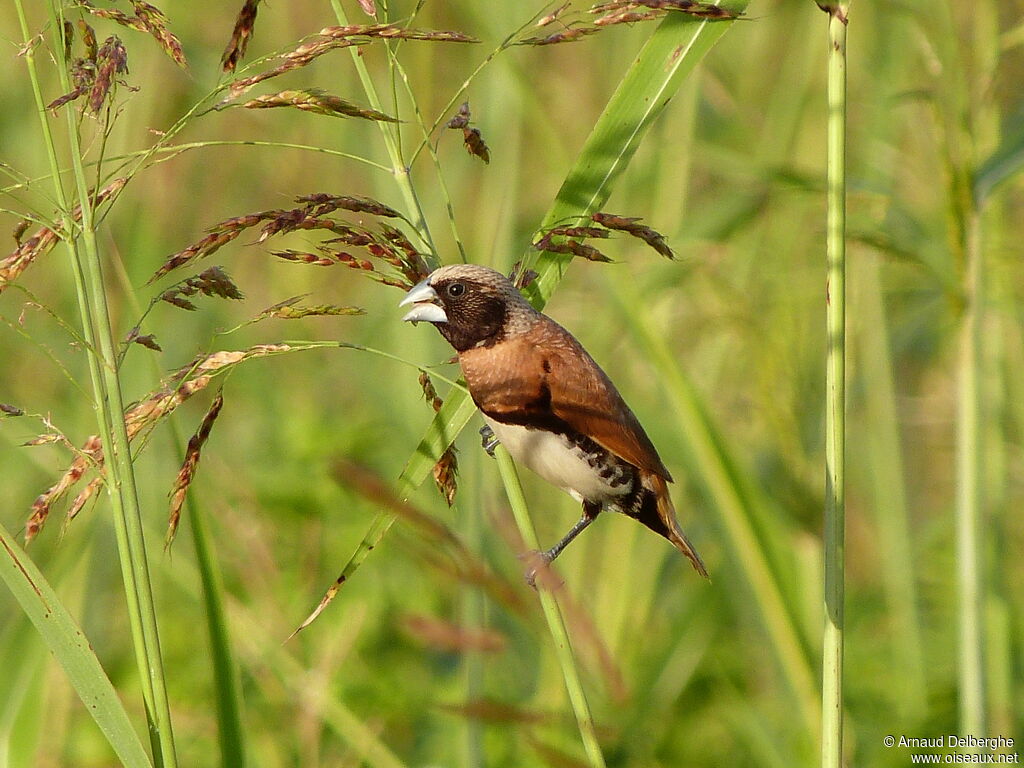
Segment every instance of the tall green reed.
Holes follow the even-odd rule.
[[[826,301],[826,415],[825,428],[826,480],[824,522],[824,603],[825,627],[823,639],[822,698],[822,768],[839,768],[843,762],[845,591],[846,431],[846,163],[846,43],[849,3],[836,3],[824,7],[828,14],[827,222],[826,239],[827,263]]]

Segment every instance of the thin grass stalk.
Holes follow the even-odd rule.
[[[436,266],[436,249],[421,205],[410,175],[410,168],[403,158],[399,142],[400,125],[392,123],[377,122],[392,165],[391,170],[402,194],[413,225],[431,253],[426,257],[429,265]],[[360,51],[353,47],[349,51],[371,108],[377,111],[384,111],[372,79],[368,71]],[[331,0],[331,5],[339,24],[344,26],[350,23],[347,15],[339,0]]]
[[[175,768],[176,758],[157,625],[142,527],[140,507],[126,426],[123,419],[124,405],[117,368],[117,349],[110,317],[95,230],[94,214],[74,110],[66,110],[70,155],[81,217],[79,233],[85,257],[76,245],[71,222],[66,223],[67,240],[76,266],[76,280],[84,330],[90,342],[89,356],[99,423],[106,455],[108,493],[112,502],[116,534],[126,591],[134,645],[142,676],[151,739],[154,743],[154,758],[158,766]],[[55,35],[63,26],[62,7],[51,1],[50,18]],[[60,197],[64,196],[58,167],[52,169]],[[68,86],[67,71],[58,67],[63,88]],[[60,39],[55,37],[55,49],[60,50]]]
[[[567,692],[578,726],[583,745],[591,768],[604,768],[605,763],[596,735],[593,720],[572,651],[567,630],[555,595],[541,584],[537,590],[547,625],[553,641],[558,662],[562,672]],[[505,490],[520,534],[526,546],[533,550],[539,550],[539,542],[528,510],[520,481],[512,459],[506,448],[499,444],[494,453]]]
[[[824,516],[824,601],[825,623],[823,641],[822,691],[822,768],[840,768],[843,763],[843,704],[845,549],[845,322],[846,274],[845,247],[846,35],[848,4],[839,3],[829,7],[828,40],[827,208],[826,365],[826,492]]]
[[[475,501],[474,510],[467,510],[464,505],[457,505],[456,510],[461,520],[460,526],[467,548],[473,552],[482,552],[484,548],[484,533],[481,516],[477,511],[483,508],[482,466],[478,457],[473,463],[473,478],[471,496]],[[478,648],[471,648],[464,654],[465,700],[471,702],[481,700],[486,694],[484,652]],[[466,718],[464,738],[464,764],[469,768],[485,768],[484,729],[481,722],[475,718]],[[462,614],[465,626],[471,631],[485,628],[487,621],[487,601],[482,591],[474,587],[463,589],[462,600]]]
[[[88,285],[88,275],[74,234],[77,226],[70,213],[57,155],[56,143],[49,125],[34,60],[34,47],[21,0],[14,0],[26,46],[26,64],[29,72],[54,186],[56,201],[62,213],[62,222],[70,255],[83,331],[88,350],[87,357],[99,430],[107,447],[111,444],[110,436],[115,422],[107,395],[107,381],[96,345],[96,325],[93,320]],[[112,455],[107,464],[110,474],[108,486],[112,503],[130,626],[139,670],[153,753],[159,764],[161,755],[170,754],[173,767],[173,741],[168,728],[162,727],[161,721],[168,722],[169,714],[164,695],[164,707],[158,705],[152,679],[153,666],[139,594],[148,589],[140,589],[136,564],[130,553],[129,536],[124,521],[122,498],[123,486],[119,477],[120,466]],[[83,215],[81,227],[83,232],[92,232],[92,209],[78,145],[73,111],[68,110],[69,130],[75,144],[73,152],[79,189]],[[52,2],[50,8],[51,24],[56,31],[62,28],[62,13]],[[63,89],[69,88],[66,69],[58,67]],[[122,405],[116,420],[123,430]],[[162,710],[168,714],[163,718],[157,713]],[[148,587],[148,571],[145,575],[145,587]],[[56,50],[62,48],[57,40]],[[93,232],[92,243],[95,248],[95,240]]]
[[[103,435],[108,473],[108,491],[113,503],[118,545],[121,558],[130,564],[133,579],[126,586],[138,606],[139,629],[153,698],[149,724],[159,743],[162,767],[169,768],[176,766],[176,760],[159,638],[134,467],[124,417],[124,401],[117,369],[117,351],[105,290],[101,261],[95,231],[91,201],[77,139],[73,137],[72,158],[78,196],[82,211],[81,235],[84,247],[83,265],[87,284],[88,303],[86,309],[99,349],[91,352],[100,356],[101,388],[97,393],[98,406],[107,429]]]
[[[243,768],[247,765],[246,737],[242,723],[242,696],[238,668],[232,649],[224,604],[224,590],[220,567],[208,531],[206,513],[196,502],[194,494],[189,490],[186,497],[186,506],[202,591],[202,600],[207,624],[217,713],[218,741],[222,767]],[[142,316],[143,310],[132,288],[131,282],[122,259],[116,259],[115,264],[119,281],[125,291],[135,316]],[[175,413],[170,419],[170,440],[177,455],[178,466],[186,459],[182,447],[186,442]],[[158,384],[163,372],[156,358],[152,356],[154,384]]]
[[[435,144],[431,140],[431,135],[418,104],[406,71],[389,45],[388,52],[391,67],[401,78],[407,94],[413,107],[417,124],[420,128],[423,135],[423,143],[432,159],[438,184],[438,191],[446,210],[453,239],[459,252],[459,257],[463,263],[469,262],[465,246],[459,234],[453,204]],[[396,93],[394,101],[398,102]],[[399,152],[401,153],[401,147],[399,142]],[[401,137],[398,131],[399,141]]]
[[[218,741],[222,767],[243,768],[247,765],[246,744],[242,723],[240,682],[231,646],[223,603],[223,584],[208,532],[205,511],[196,504],[193,493],[189,493],[187,501],[189,520],[200,578],[212,659],[218,727]],[[176,441],[179,448],[183,444],[180,439]]]
[[[979,533],[982,499],[981,378],[984,364],[982,339],[983,321],[984,275],[981,241],[980,213],[973,211],[970,215],[966,232],[964,304],[959,340],[957,420],[957,442],[956,541],[959,611],[959,734],[985,735],[985,673],[983,647],[984,614]]]

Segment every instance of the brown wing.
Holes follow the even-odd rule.
[[[460,353],[460,362],[474,401],[484,413],[500,422],[557,430],[567,425],[632,464],[670,481],[671,477],[642,427],[607,376],[571,334],[549,318],[542,316],[528,331],[490,347],[470,349]]]

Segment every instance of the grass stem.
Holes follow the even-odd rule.
[[[411,218],[411,222],[424,242],[429,248],[428,262],[436,259],[437,250],[432,238],[423,210],[411,178],[409,166],[403,158],[400,144],[399,125],[391,123],[378,122],[387,152],[392,164],[392,172],[405,201],[408,214]],[[352,59],[372,110],[382,111],[382,105],[373,82],[360,51],[353,48],[351,51]],[[349,25],[348,17],[339,0],[331,0],[331,4],[339,24]]]
[[[981,400],[981,373],[984,364],[982,349],[984,274],[981,244],[980,213],[975,211],[970,214],[966,232],[964,306],[961,322],[958,366],[959,370],[957,413],[957,454],[956,536],[959,616],[959,733],[983,736],[985,732],[985,681],[983,645],[984,618],[980,555],[980,527],[982,477]]]
[[[823,643],[822,691],[822,768],[839,768],[843,763],[843,697],[845,557],[845,364],[846,285],[845,238],[846,40],[848,4],[838,3],[827,8],[829,14],[828,33],[827,212],[826,361],[826,492],[824,516],[824,598],[825,620]]]
[[[596,737],[593,720],[572,651],[565,623],[553,592],[542,585],[537,590],[547,625],[553,641],[557,657],[590,766],[594,768],[604,768],[605,764],[601,749]],[[511,457],[504,446],[498,445],[495,450],[495,456],[508,499],[522,539],[531,550],[539,550],[537,535],[528,511],[521,484]]]

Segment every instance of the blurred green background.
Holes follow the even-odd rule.
[[[607,247],[616,264],[574,262],[546,311],[574,332],[619,386],[675,476],[679,515],[713,575],[706,584],[667,543],[623,517],[605,516],[557,561],[572,603],[567,616],[609,766],[789,766],[816,762],[821,611],[821,512],[823,505],[825,15],[809,0],[754,1],[686,82],[649,133],[604,210],[645,219],[676,249],[675,263],[621,237]],[[882,746],[885,734],[930,737],[957,732],[954,424],[966,216],[979,215],[986,274],[983,376],[985,661],[989,734],[1022,738],[1024,608],[1023,523],[1024,348],[1021,325],[1024,182],[1011,175],[977,208],[963,184],[1024,127],[1024,2],[1009,0],[928,4],[856,0],[850,26],[847,754],[851,766],[907,766],[909,750]],[[520,550],[493,462],[479,448],[475,419],[459,441],[460,491],[451,510],[428,482],[410,501],[449,527],[497,577],[500,588],[457,573],[448,547],[403,518],[314,625],[285,643],[338,574],[379,510],[338,466],[343,459],[372,469],[391,489],[432,417],[412,367],[349,349],[320,349],[244,363],[224,381],[225,406],[204,453],[192,495],[211,527],[241,679],[249,762],[255,766],[502,766],[583,764],[579,738],[535,595],[523,582]],[[506,271],[521,257],[593,123],[654,25],[639,23],[559,46],[506,49],[474,78],[465,95],[492,154],[489,166],[466,154],[457,132],[441,132],[436,148],[459,236],[472,260]],[[164,352],[132,347],[122,373],[132,401],[197,354],[287,339],[340,340],[374,347],[454,377],[449,350],[433,329],[400,324],[399,292],[347,270],[284,263],[269,248],[307,248],[318,239],[302,232],[259,246],[254,229],[186,274],[220,263],[247,295],[243,303],[200,297],[195,313],[160,304],[146,321]],[[210,146],[185,151],[136,175],[106,217],[100,235],[118,333],[126,334],[150,299],[185,273],[146,286],[157,266],[222,220],[316,193],[367,195],[403,209],[392,175],[337,155],[272,146]],[[184,441],[162,425],[137,460],[180,762],[188,767],[219,764],[212,676],[194,551],[187,535],[162,553],[167,503]],[[0,593],[0,766],[107,766],[115,758],[9,593]],[[128,49],[130,73],[105,151],[109,158],[144,149],[218,83],[220,59],[240,3],[164,4],[190,62],[184,73],[145,35],[93,18],[99,39],[119,33]],[[139,727],[144,724],[108,505],[102,498],[65,529],[56,513],[29,551],[77,617]],[[52,315],[13,287],[0,294],[0,401],[46,417],[77,445],[95,430],[84,354]],[[420,111],[432,122],[481,60],[539,9],[519,2],[425,3],[415,26],[460,30],[483,40],[477,47],[407,41],[397,49]],[[174,143],[258,140],[339,150],[389,164],[377,125],[293,111],[227,109],[196,117]],[[0,160],[34,182],[4,195],[3,209],[49,214],[46,160],[11,7],[0,13],[5,108],[0,115]],[[61,445],[22,447],[45,428],[28,416],[0,422],[0,521],[20,532],[35,497],[54,482],[72,457]],[[261,6],[249,58],[285,50],[336,19],[329,3],[295,0]],[[18,282],[55,315],[78,324],[67,256],[60,247],[35,263]],[[313,86],[366,104],[349,52],[337,51],[254,92]],[[436,170],[424,152],[412,176],[443,263],[459,259]],[[523,478],[542,542],[554,542],[577,517],[575,502],[532,477]],[[312,303],[359,305],[366,316],[265,321],[222,335],[272,304],[304,292]],[[385,47],[377,42],[363,53],[389,111],[394,111]],[[214,388],[176,412],[179,437],[196,430]],[[52,68],[41,54],[45,99],[61,95]],[[84,117],[83,133],[97,152],[95,118]],[[411,121],[402,130],[409,148],[421,137]],[[32,29],[42,29],[46,14],[30,8]],[[389,10],[401,20],[414,6],[403,1]],[[12,230],[19,218],[5,211],[0,230]],[[404,93],[396,110],[414,119]]]

